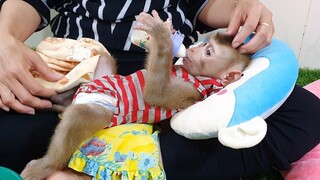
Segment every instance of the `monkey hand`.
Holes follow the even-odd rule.
[[[56,95],[50,98],[50,99],[52,103],[52,107],[50,108],[44,109],[47,110],[52,111],[60,113],[62,113],[65,109],[67,107],[72,103],[74,95],[79,87],[80,85],[77,86],[69,90],[59,93]]]
[[[151,48],[158,49],[159,44],[160,45],[164,46],[164,48],[168,49],[172,49],[170,45],[171,43],[171,35],[174,30],[173,31],[172,25],[170,20],[163,21],[155,10],[153,10],[150,14],[143,12],[140,13],[136,18],[136,19],[139,23],[135,25],[134,29],[144,31],[151,36],[146,40],[151,42],[149,43],[145,43],[146,47],[150,50]]]
[[[56,171],[57,170],[53,167],[55,166],[50,166],[44,158],[40,158],[42,159],[33,160],[28,163],[22,173],[20,174],[23,180],[43,180],[50,175]]]

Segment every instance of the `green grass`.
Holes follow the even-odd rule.
[[[300,68],[299,70],[299,74],[298,79],[296,84],[302,86],[304,86],[316,80],[320,79],[320,69],[314,69],[304,68]],[[252,176],[246,177],[241,178],[241,180],[284,180],[279,171],[275,170],[272,170],[272,171],[264,173],[257,174]]]
[[[301,68],[299,71],[299,76],[297,82],[298,85],[303,86],[304,86],[316,80],[320,79],[320,69],[313,69],[305,68]]]

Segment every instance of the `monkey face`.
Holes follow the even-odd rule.
[[[228,51],[227,53],[228,48],[224,45],[222,45],[216,42],[215,39],[211,38],[206,42],[205,42],[197,47],[189,48],[187,51],[187,57],[183,59],[183,65],[189,73],[195,76],[203,76],[215,78],[220,78],[221,74],[223,74],[224,71],[228,69]]]

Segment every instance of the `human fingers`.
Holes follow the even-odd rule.
[[[15,97],[13,100],[9,100],[3,103],[13,109],[19,112],[24,113],[28,113],[32,109],[37,108],[41,109],[42,108],[46,108],[51,107],[51,102],[45,99],[41,99],[38,97],[45,97],[49,98],[57,93],[52,89],[48,89],[41,86],[37,82],[30,72],[30,70],[36,62],[30,61],[30,56],[26,51],[20,50],[24,52],[24,53],[13,56],[12,54],[12,58],[16,60],[14,64],[9,65],[3,64],[6,67],[2,67],[3,71],[1,73],[0,82],[6,87],[13,93]],[[4,62],[3,58],[1,62]],[[22,55],[25,59],[21,57]]]
[[[55,71],[47,65],[45,61],[42,60],[38,53],[32,52],[34,53],[30,54],[31,63],[30,68],[37,71],[41,77],[42,78],[48,81],[55,82],[56,82],[61,79],[65,76]],[[28,74],[30,74],[29,72]],[[39,95],[41,95],[40,93]]]
[[[39,109],[44,108],[51,107],[51,103],[47,98],[49,98],[55,95],[56,95],[56,90],[52,89],[45,88],[39,84],[31,74],[27,73],[24,76],[23,75],[23,72],[22,74],[24,78],[20,77],[16,78],[19,79],[24,79],[18,81],[13,79],[12,86],[17,88],[12,89],[12,91],[15,95],[18,100],[25,105],[33,107]]]
[[[256,3],[259,1],[255,0],[238,0],[235,2],[235,6],[230,16],[229,23],[226,32],[226,34],[233,36],[235,36],[239,31],[241,26],[243,26],[245,22],[247,22],[248,18],[254,18],[254,17],[258,18],[260,17],[258,7],[256,6],[260,6],[260,3]],[[248,24],[249,28],[251,28],[249,23],[246,24]],[[252,22],[251,20],[250,23]]]
[[[14,99],[14,96],[10,90],[6,91],[4,91],[2,86],[0,84],[0,108],[3,109],[3,110],[8,112],[10,109],[10,108],[3,103],[2,98],[7,99],[9,97],[13,96]]]
[[[3,110],[8,112],[10,109],[9,107],[4,105],[0,96],[0,108]]]
[[[274,26],[272,22],[270,24],[268,23],[261,23],[258,27],[255,34],[254,35],[250,40],[250,41],[245,44],[240,46],[238,50],[242,53],[254,53],[270,44],[271,43],[274,32]]]
[[[15,97],[15,96],[10,89],[5,86],[4,84],[0,83],[0,106],[3,110],[8,111],[10,110],[10,108],[16,111],[21,113],[34,114],[34,112],[35,112],[33,108],[26,106],[19,102]]]
[[[52,106],[52,102],[46,99],[41,99],[41,98],[30,93],[17,79],[12,79],[10,85],[11,86],[15,87],[14,88],[10,88],[12,92],[15,96],[16,97],[12,100],[5,102],[5,106],[6,105],[10,107],[16,111],[21,113],[34,114],[34,109],[39,109],[48,108]]]
[[[30,71],[37,71],[37,72],[41,77],[42,78],[49,81],[57,81],[64,77],[63,75],[53,71],[52,69],[48,67],[46,63],[42,60],[38,54],[33,51],[29,52],[25,55],[28,60],[26,65],[25,66],[27,67],[22,67],[18,68],[19,72],[15,72],[13,73],[17,81],[15,85],[22,85],[23,89],[17,93],[23,93],[23,96],[25,96],[29,97],[27,102],[32,104],[26,104],[29,105],[36,105],[35,103],[37,102],[36,98],[31,98],[31,96],[44,97],[48,98],[56,94],[55,90],[53,89],[49,89],[42,86],[37,82],[33,76]],[[21,94],[15,94],[18,99],[24,99]],[[7,86],[14,92],[15,90],[13,84],[12,86]],[[24,90],[28,91],[28,93],[27,94]]]
[[[15,61],[18,64],[12,64],[13,61],[10,58],[10,61],[5,61],[8,59],[4,58],[2,58],[7,56],[3,56],[0,59],[0,64],[1,62],[0,69],[0,95],[3,106],[9,108],[6,110],[12,109],[17,111],[17,112],[33,114],[35,110],[31,107],[25,105],[17,100],[15,94],[11,89],[18,90],[22,87],[21,86],[17,86],[16,87],[15,82],[17,82],[16,78],[16,74],[18,74],[22,71],[19,67],[19,60]],[[23,86],[22,89],[24,89]]]
[[[247,19],[240,20],[242,19],[234,18],[240,22],[236,23],[236,21],[235,24],[239,25],[243,20],[244,22],[241,28],[238,33],[236,33],[232,43],[232,45],[235,49],[236,48],[244,42],[247,37],[255,31],[259,21],[259,17],[261,17],[256,13],[258,12],[252,12],[254,13],[250,13],[250,15],[245,18]],[[241,15],[236,15],[239,16],[243,16]],[[236,20],[232,20],[234,21]]]
[[[268,10],[265,6],[261,6],[261,12],[260,16],[259,21],[255,30],[255,34],[254,34],[253,38],[251,38],[249,42],[239,48],[240,52],[245,53],[245,52],[252,53],[256,52],[261,49],[270,44],[275,31],[274,24],[272,18],[272,12]]]
[[[6,106],[2,103],[1,96],[0,99],[0,108],[5,111],[7,112],[11,109],[10,108]]]
[[[15,40],[9,39],[10,40],[1,43],[0,54],[0,82],[2,85],[3,89],[9,89],[13,93],[14,97],[8,98],[2,98],[2,103],[10,108],[22,113],[29,113],[35,110],[33,108],[41,108],[51,107],[51,102],[45,99],[40,99],[41,96],[49,97],[57,93],[53,90],[49,90],[39,85],[38,83],[32,75],[30,70],[35,70],[38,64],[44,63],[35,51],[26,46],[23,42]],[[5,44],[9,42],[10,46]]]
[[[272,14],[261,2],[254,0],[243,0],[238,2],[238,4],[232,13],[230,18],[230,22],[226,33],[230,35],[235,35],[232,45],[236,48],[243,44],[243,43],[247,38],[250,34],[255,33],[259,35],[256,38],[251,40],[248,44],[244,45],[239,48],[240,52],[244,53],[248,52],[249,53],[253,53],[269,44],[274,32],[274,27],[272,19]],[[269,29],[261,28],[261,25],[265,26],[266,22],[270,27]],[[240,25],[242,27],[239,32]]]
[[[229,24],[227,28],[226,33],[227,34],[231,36],[235,36],[238,32],[242,24],[242,20],[241,15],[239,9],[238,11],[234,10],[231,15],[230,18]]]

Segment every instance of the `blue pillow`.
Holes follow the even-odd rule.
[[[252,55],[252,62],[244,72],[241,79],[227,86],[217,93],[210,96],[206,99],[197,103],[173,116],[170,123],[172,128],[179,134],[191,139],[198,139],[219,138],[219,141],[226,146],[237,149],[251,147],[259,143],[265,136],[267,130],[267,126],[265,119],[278,109],[292,92],[297,79],[299,66],[298,61],[293,51],[284,43],[274,38],[271,44],[263,49]]]

